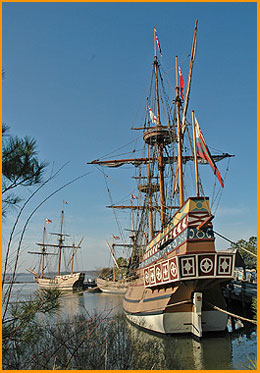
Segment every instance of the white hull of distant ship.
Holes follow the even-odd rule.
[[[51,233],[58,236],[58,244],[45,244],[46,227],[44,222],[43,239],[43,243],[37,243],[41,248],[41,252],[28,252],[33,254],[37,254],[41,256],[41,274],[39,274],[32,269],[27,270],[35,275],[34,279],[35,281],[41,289],[48,289],[71,290],[75,290],[82,289],[85,277],[85,273],[79,272],[74,274],[73,268],[76,252],[80,247],[82,240],[80,242],[77,246],[73,244],[74,245],[64,245],[64,239],[67,235],[62,232],[63,227],[64,211],[64,201],[63,206],[61,214],[61,226],[60,233]],[[46,256],[50,255],[58,255],[58,264],[57,275],[53,276],[48,276],[45,274]],[[70,259],[67,264],[67,268],[70,264],[70,273],[66,274],[61,274],[62,249],[72,249],[72,254]],[[58,251],[57,253],[53,253],[46,251],[49,247],[57,249]],[[46,221],[50,220],[46,219]]]
[[[82,289],[85,277],[84,273],[79,272],[79,273],[68,274],[57,276],[53,278],[46,278],[48,277],[43,278],[35,277],[35,282],[38,284],[39,288],[46,289],[52,289],[57,288],[61,290],[71,290]]]
[[[156,52],[156,42],[158,38],[154,34],[155,50],[153,78],[156,82],[151,84],[150,94],[146,104],[147,113],[144,128],[133,128],[143,131],[143,139],[146,145],[146,154],[141,158],[102,161],[96,160],[90,163],[109,167],[120,166],[124,164],[146,165],[146,184],[138,184],[139,200],[142,200],[141,195],[145,195],[143,206],[139,205],[135,208],[146,212],[146,223],[137,235],[137,246],[140,250],[139,260],[136,266],[136,279],[130,282],[122,304],[128,319],[141,327],[160,333],[191,333],[200,338],[203,332],[225,331],[227,323],[226,304],[221,290],[222,286],[233,278],[235,259],[235,251],[216,251],[212,221],[214,217],[211,212],[208,198],[204,196],[198,173],[198,164],[210,164],[223,187],[223,181],[217,168],[215,162],[232,155],[224,154],[211,156],[192,112],[193,145],[189,131],[190,124],[186,119],[193,63],[195,57],[197,25],[196,23],[190,60],[189,76],[182,110],[182,102],[179,96],[178,62],[176,56],[176,83],[175,110],[169,110],[169,115],[164,118],[167,125],[161,125],[161,117],[172,99],[163,100],[162,95],[165,91],[163,80],[161,90],[158,82],[161,73]],[[184,178],[183,167],[189,161],[194,161],[195,173],[196,197],[191,197],[185,200],[183,182]],[[187,132],[192,155],[182,155],[184,136]],[[160,211],[160,230],[157,236],[155,230],[155,214]],[[170,179],[169,175],[173,175],[170,191],[165,192],[165,182]],[[167,215],[170,209],[177,209],[172,218]],[[154,102],[150,101],[153,87],[155,87]],[[172,168],[165,179],[166,166]],[[150,228],[146,234],[142,233],[145,226]],[[146,248],[143,253],[141,247],[146,242]],[[114,208],[126,208],[127,206],[112,206]],[[159,108],[164,101],[164,110]],[[152,183],[155,178],[159,184]],[[172,151],[174,144],[177,149]],[[140,174],[140,180],[145,178]],[[152,107],[157,113],[153,114]],[[182,122],[180,117],[182,111]],[[176,202],[172,203],[174,197]]]

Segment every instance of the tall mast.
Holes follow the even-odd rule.
[[[73,250],[71,264],[71,276],[73,273],[73,267],[74,261],[75,249],[75,245],[73,242],[73,246],[72,244],[73,247]]]
[[[177,55],[175,59],[176,69],[176,95],[175,100],[177,116],[177,123],[178,143],[178,160],[179,180],[179,191],[180,207],[182,206],[184,201],[183,184],[183,179],[182,158],[182,135],[180,117],[180,109],[181,101],[179,95],[178,74],[178,60]]]
[[[161,217],[161,227],[162,229],[165,225],[165,198],[164,177],[164,173],[163,152],[164,147],[163,143],[159,142],[158,145],[158,167],[159,171],[160,191],[160,201],[161,209],[160,213]],[[157,129],[161,129],[160,113],[159,98],[158,77],[158,63],[157,59],[156,40],[156,31],[154,27],[154,61],[155,77],[156,93],[157,115],[158,120],[157,121]]]
[[[198,169],[197,152],[196,140],[195,129],[195,119],[194,112],[192,109],[192,119],[193,133],[194,151],[194,158],[195,168],[196,186],[196,196],[199,197],[199,186]]]
[[[45,277],[44,276],[44,268],[45,262],[44,264],[45,248],[45,242],[46,228],[45,224],[46,224],[44,221],[43,237],[42,255],[42,269],[41,278]]]
[[[156,93],[156,97],[157,115],[158,120],[157,125],[159,127],[161,127],[160,114],[159,97],[158,80],[158,73],[157,69],[158,65],[157,57],[156,40],[156,31],[154,27],[154,61],[155,75]]]
[[[149,194],[149,208],[150,226],[150,239],[152,240],[154,236],[153,221],[152,203],[152,191],[150,191]],[[148,173],[147,178],[148,184],[151,183],[151,178],[150,165],[148,162]],[[150,156],[149,149],[149,144],[147,144],[147,157],[149,160]],[[147,126],[149,122],[148,119],[148,103],[147,105]]]
[[[58,268],[58,277],[60,274],[61,264],[62,248],[63,240],[62,235],[63,237],[62,232],[63,226],[64,210],[64,200],[63,203],[61,215],[61,222],[59,238],[59,251]]]
[[[115,257],[114,255],[114,251],[109,244],[107,240],[106,241],[106,242],[110,250],[113,261],[113,281],[115,281],[115,264],[117,267],[119,271],[120,269],[117,262]],[[112,246],[113,248],[113,245]]]

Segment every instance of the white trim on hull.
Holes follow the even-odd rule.
[[[126,313],[126,317],[133,323],[139,326],[152,331],[164,334],[168,334],[189,333],[195,334],[193,331],[192,322],[193,312],[178,312],[174,313],[165,313],[149,315],[135,315]],[[210,311],[203,311],[201,320],[202,328],[202,332],[208,332],[225,331],[227,324],[227,315],[219,311],[214,310]]]
[[[124,290],[120,289],[116,290],[115,288],[111,289],[106,289],[99,287],[100,290],[105,293],[121,294],[124,294],[125,293],[127,289]]]
[[[35,280],[40,288],[43,289],[54,289],[56,288],[60,290],[71,290],[81,288],[83,287],[83,285],[85,274],[83,273],[75,273],[71,275],[67,275],[57,276],[53,278],[36,278]]]

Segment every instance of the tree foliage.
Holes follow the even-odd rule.
[[[116,268],[115,271],[116,279],[118,279],[125,278],[127,273],[128,268],[128,264],[127,260],[123,257],[119,257],[117,260],[117,261],[119,268],[120,269]]]
[[[43,332],[41,322],[39,319],[39,314],[46,314],[49,316],[54,314],[58,311],[61,292],[57,289],[50,289],[46,290],[40,290],[28,301],[12,303],[9,308],[9,317],[3,322],[2,331],[2,346],[4,361],[5,361],[4,365],[11,364],[12,369],[19,369],[25,362],[28,351],[28,346],[35,345],[37,344]]]
[[[257,255],[257,237],[253,236],[251,237],[250,237],[248,241],[242,239],[238,241],[234,244],[232,244],[232,248],[234,248],[238,249],[245,263],[247,269],[256,269],[257,265],[257,258],[246,251],[252,252],[253,254]],[[247,251],[244,250],[245,248]]]
[[[22,186],[26,187],[38,184],[42,181],[42,177],[47,164],[46,162],[39,162],[36,141],[36,140],[27,136],[20,138],[9,134],[9,127],[5,124],[2,125],[2,134],[3,138],[2,145],[2,180],[3,216],[6,216],[8,209],[17,205],[21,201],[21,197],[16,192],[18,187]]]

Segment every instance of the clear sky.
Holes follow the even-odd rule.
[[[198,18],[198,42],[192,82],[190,109],[194,109],[209,146],[236,155],[231,161],[222,197],[214,220],[214,229],[234,241],[256,235],[256,80],[257,72],[256,49],[256,3],[3,3],[3,67],[5,74],[3,85],[3,121],[10,126],[10,133],[20,136],[29,135],[37,140],[40,159],[48,161],[50,165],[46,177],[69,161],[63,171],[34,198],[26,210],[15,236],[13,250],[18,239],[24,221],[30,211],[50,193],[75,177],[91,172],[87,176],[61,191],[46,202],[32,217],[24,239],[19,269],[20,273],[31,266],[31,258],[26,252],[35,248],[35,242],[41,240],[44,218],[52,219],[53,224],[47,228],[51,232],[58,230],[62,200],[68,201],[65,210],[65,229],[77,243],[84,236],[79,262],[81,270],[99,268],[109,263],[109,253],[104,240],[112,241],[112,235],[119,233],[111,210],[104,207],[110,203],[103,176],[96,168],[86,163],[112,151],[134,140],[138,135],[136,131],[130,131],[133,124],[138,125],[143,118],[139,115],[145,99],[145,90],[149,82],[153,59],[153,26],[157,28],[163,55],[160,61],[174,83],[174,59],[176,54],[182,62],[183,76],[187,80],[189,61],[187,56],[190,52],[195,22]],[[121,192],[112,192],[117,179],[117,170],[110,172],[112,182],[109,186],[115,202],[133,192],[129,179],[131,175],[129,165],[125,171],[119,171]],[[8,242],[8,233],[15,215],[13,211],[3,223],[3,246]],[[229,247],[227,242],[217,239],[216,246],[222,249]],[[224,175],[227,163],[223,161],[218,167]],[[23,197],[29,197],[30,189],[23,189]],[[212,170],[208,167],[207,171],[212,181]],[[212,187],[205,191],[211,197]]]

